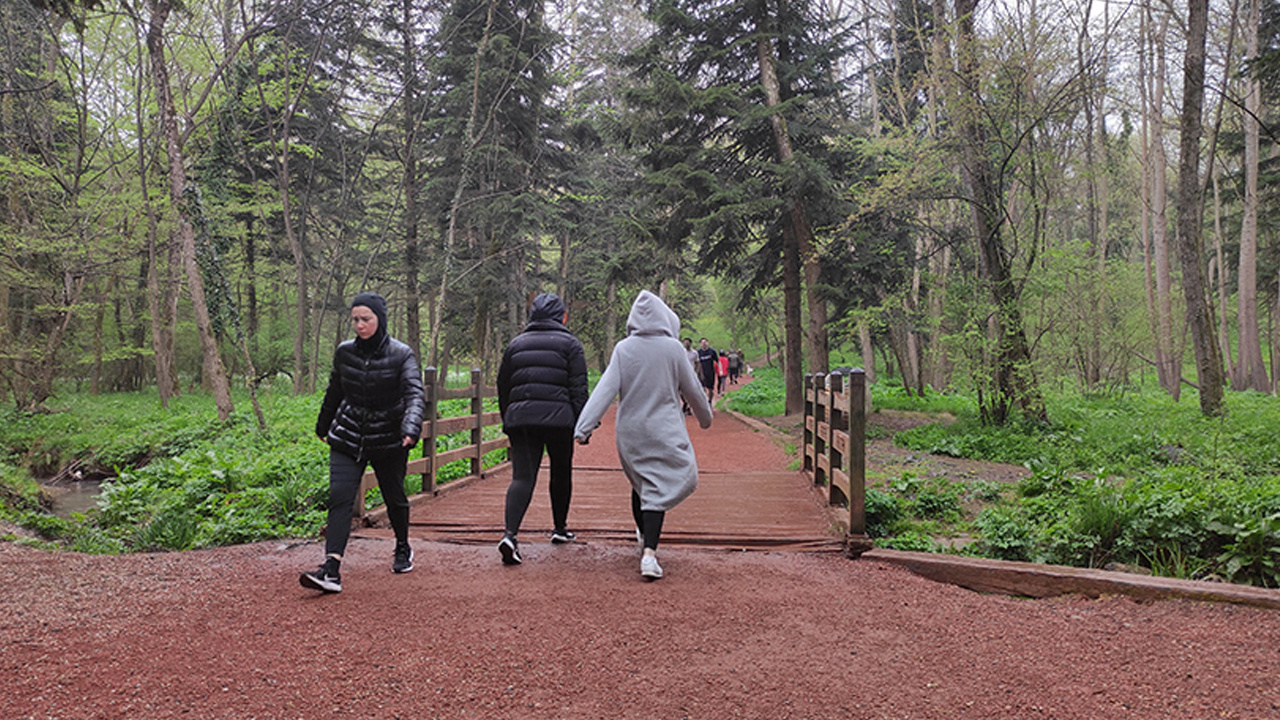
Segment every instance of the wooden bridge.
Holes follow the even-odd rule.
[[[764,425],[725,411],[717,411],[711,429],[701,430],[693,418],[685,419],[699,464],[699,490],[666,516],[662,544],[749,550],[839,551],[850,547],[855,554],[866,547],[858,525],[850,536],[849,495],[857,498],[856,512],[861,513],[861,473],[843,469],[850,453],[837,456],[838,467],[833,472],[830,458],[820,459],[810,440],[803,448],[787,448],[788,438]],[[482,454],[505,444],[505,438],[483,440],[484,428],[501,423],[496,413],[483,411],[483,398],[494,392],[481,386],[476,372],[469,388],[442,391],[434,384],[435,372],[427,370],[429,410],[443,397],[472,397],[470,416],[435,421],[436,428],[470,433],[472,445],[432,456],[431,423],[424,425],[428,457],[410,462],[410,473],[433,472],[447,460],[465,459],[473,467],[470,476],[433,488],[432,475],[424,475],[424,492],[411,498],[411,537],[429,540],[494,545],[502,536],[505,496],[511,469],[506,463],[488,469],[480,468]],[[588,445],[575,448],[573,496],[568,524],[584,542],[635,543],[635,530],[630,511],[630,488],[617,457],[614,439],[614,410],[610,411]],[[820,421],[810,417],[806,423],[824,438],[822,453],[829,455],[832,447],[849,448],[848,439],[832,441],[833,431],[847,433],[847,399],[844,414],[828,409],[832,398],[845,399],[846,394],[817,393],[810,381],[808,413],[820,412]],[[552,529],[546,459],[520,534],[524,544],[546,542]],[[380,507],[367,514],[368,528],[358,529],[357,534],[381,536],[388,533]],[[849,476],[856,478],[857,492],[850,492]],[[375,486],[371,473],[365,478],[369,487]],[[841,479],[837,485],[828,484],[832,476]]]

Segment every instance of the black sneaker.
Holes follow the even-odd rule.
[[[319,590],[326,593],[340,593],[342,589],[339,571],[339,563],[330,557],[315,571],[301,573],[299,580],[302,587]]]
[[[505,535],[499,543],[498,547],[504,565],[517,565],[522,563],[522,559],[519,551],[518,544],[514,536],[509,535]]]
[[[397,543],[394,554],[393,569],[393,573],[407,573],[414,569],[413,561],[414,555],[413,551],[407,542],[402,543]]]
[[[576,540],[576,536],[573,532],[563,529],[556,530],[551,534],[550,539],[553,544],[565,544],[573,542]]]

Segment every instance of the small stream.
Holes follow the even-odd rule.
[[[70,518],[73,513],[86,513],[96,507],[101,491],[101,480],[62,481],[55,485],[41,485],[42,489],[53,499],[52,514],[64,518]]]

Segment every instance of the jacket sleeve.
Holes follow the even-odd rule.
[[[569,353],[568,364],[569,387],[568,388],[575,421],[581,414],[588,401],[588,376],[583,347],[580,342],[575,338]]]
[[[591,434],[599,425],[605,412],[618,394],[620,387],[620,378],[618,368],[616,347],[609,364],[586,403],[577,421],[574,432],[574,438],[589,438]]]
[[[323,398],[316,425],[315,432],[318,437],[322,439],[326,438],[343,397],[343,391],[339,371],[337,354],[335,353],[327,387]]]
[[[498,373],[496,383],[500,415],[505,418],[506,414],[506,410],[510,400],[512,370],[511,365],[511,346],[509,343],[503,354]]]
[[[421,371],[413,350],[409,349],[405,356],[400,369],[400,381],[405,400],[405,408],[401,426],[401,434],[418,440],[421,436],[425,412],[425,397],[422,382]]]

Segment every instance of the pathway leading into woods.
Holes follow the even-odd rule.
[[[820,496],[800,472],[786,469],[793,461],[773,434],[730,413],[717,412],[710,428],[703,431],[692,417],[685,419],[699,464],[699,487],[691,497],[668,514],[662,537],[662,548],[693,546],[705,548],[834,551],[842,548]],[[616,454],[614,429],[615,409],[610,409],[588,446],[576,446],[570,525],[582,543],[635,544],[635,528],[630,509],[630,488]],[[502,535],[502,517],[511,468],[507,466],[489,476],[468,483],[414,507],[411,516],[412,535],[431,540],[494,545]],[[552,525],[545,457],[533,498],[521,531],[521,551],[532,559],[554,549],[548,543]],[[388,529],[361,531],[368,537],[391,537]]]
[[[642,583],[630,529],[627,489],[602,433],[582,452],[572,516],[584,542],[552,547],[543,540],[549,513],[542,485],[526,520],[523,566],[503,567],[495,550],[505,474],[448,492],[414,511],[415,572],[391,574],[392,541],[374,532],[353,540],[343,569],[344,593],[327,597],[298,587],[297,572],[314,567],[323,551],[320,541],[273,542],[189,552],[108,557],[46,552],[0,541],[0,719],[333,718],[509,718],[513,719],[840,718],[848,720],[1270,718],[1280,717],[1280,611],[1173,600],[1142,604],[1118,597],[1021,600],[937,584],[871,559],[850,561],[837,552],[793,552],[830,546],[821,505],[771,438],[721,414],[710,432],[691,432],[704,474],[699,492],[672,512],[661,552],[666,579]]]

